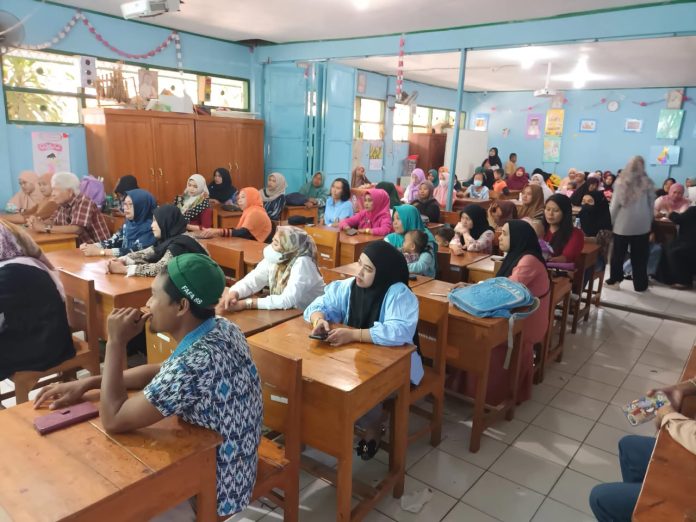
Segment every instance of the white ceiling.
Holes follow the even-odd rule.
[[[548,61],[552,63],[550,87],[557,89],[572,89],[578,76],[574,71],[582,54],[587,57],[587,68],[590,74],[584,88],[601,89],[696,86],[696,69],[693,58],[696,54],[696,36],[529,47],[520,48],[472,51],[468,53],[465,76],[465,91],[501,91],[534,90],[544,87]],[[456,89],[458,84],[460,53],[439,53],[434,54],[407,55],[404,59],[404,78],[415,81]],[[340,60],[340,62],[361,69],[389,75],[397,75],[397,56],[387,56]],[[521,69],[521,61],[526,55],[538,58],[529,70]]]
[[[570,13],[651,3],[655,0],[486,0],[363,0],[184,0],[181,11],[147,19],[149,23],[229,40],[260,39],[281,43],[296,41],[331,39],[379,35],[547,17]],[[126,0],[66,0],[59,3],[120,16],[120,4]]]

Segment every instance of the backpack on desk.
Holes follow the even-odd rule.
[[[516,319],[522,319],[532,314],[538,309],[540,302],[538,298],[534,297],[524,285],[504,277],[494,277],[480,282],[476,284],[453,290],[448,296],[448,300],[458,309],[473,316],[482,317],[509,318],[508,347],[504,365],[505,370],[509,367],[513,342],[514,323]],[[529,308],[523,312],[512,312],[519,308]]]

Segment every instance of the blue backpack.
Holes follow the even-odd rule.
[[[512,281],[505,277],[496,277],[465,287],[456,289],[449,293],[448,300],[458,309],[473,316],[505,318],[509,318],[508,341],[508,347],[504,367],[506,370],[509,366],[513,342],[514,321],[529,316],[537,310],[540,304],[539,299],[533,296],[523,284]],[[523,312],[512,312],[519,308],[529,308]]]

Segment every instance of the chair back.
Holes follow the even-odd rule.
[[[229,272],[232,271],[234,274],[234,279],[239,280],[244,276],[244,267],[243,252],[232,248],[226,248],[216,244],[205,245],[211,258],[222,267],[226,275],[226,279],[231,279]]]
[[[441,211],[441,217],[440,219],[442,223],[449,224],[453,226],[460,222],[460,213],[452,211]]]
[[[334,268],[338,266],[339,256],[339,241],[340,233],[338,229],[332,230],[315,227],[305,227],[306,233],[312,237],[317,247],[317,263],[319,267]]]
[[[73,340],[77,347],[84,346],[96,355],[97,361],[99,356],[98,330],[97,301],[93,280],[87,280],[62,269],[58,271],[64,287],[68,320],[70,328],[73,333],[84,332],[84,341],[73,334]]]
[[[338,272],[325,267],[320,267],[319,269],[323,279],[326,284],[339,280],[347,279],[347,276]]]

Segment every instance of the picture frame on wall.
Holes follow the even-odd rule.
[[[485,113],[476,113],[472,121],[472,130],[479,131],[484,131],[484,132],[488,130],[489,118],[489,114]]]
[[[596,127],[597,123],[595,119],[581,119],[579,126],[579,133],[592,133],[596,132]]]
[[[626,118],[624,125],[624,131],[634,133],[641,133],[643,126],[643,120],[631,118]]]
[[[661,139],[678,139],[684,114],[684,110],[668,109],[661,109],[658,122],[656,138]]]

